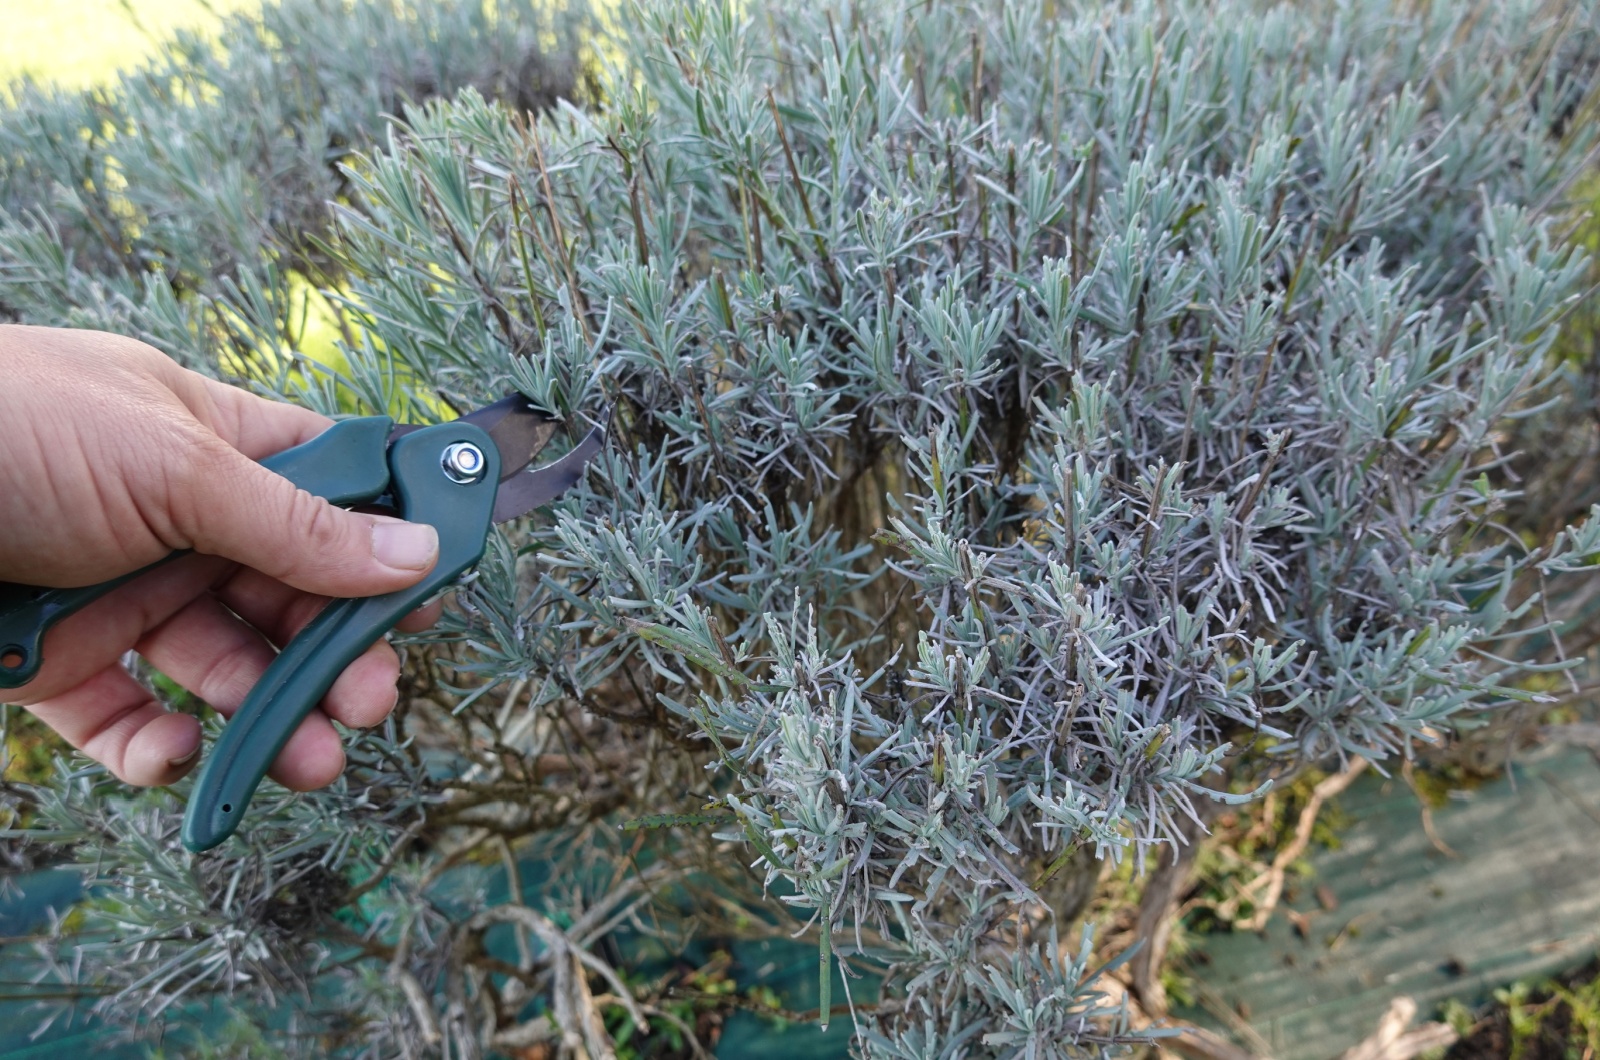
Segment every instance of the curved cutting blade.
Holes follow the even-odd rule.
[[[501,482],[525,470],[554,434],[559,422],[533,409],[525,397],[519,394],[513,394],[460,417],[461,421],[471,423],[485,431],[495,443],[501,458]],[[389,438],[391,444],[401,436],[423,428],[419,425],[399,424],[391,432]]]
[[[583,440],[563,457],[544,467],[502,477],[492,515],[493,522],[499,523],[525,514],[553,500],[580,479],[588,462],[604,448],[606,440],[604,426],[594,427]],[[606,415],[602,423],[610,419]]]
[[[533,409],[521,394],[514,394],[461,417],[463,421],[472,423],[485,431],[495,443],[501,455],[501,482],[505,482],[523,471],[547,444],[558,426],[558,422]]]

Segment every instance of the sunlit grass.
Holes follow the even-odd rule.
[[[0,25],[7,31],[0,38],[0,84],[25,75],[73,89],[111,81],[118,71],[130,68],[156,53],[179,29],[208,29],[230,12],[260,7],[260,0],[0,0]],[[340,332],[336,310],[322,297],[309,289],[299,277],[292,280],[301,317],[297,348],[311,359],[336,366],[343,363],[335,347]]]
[[[138,63],[180,28],[204,28],[215,24],[226,12],[257,6],[260,0],[0,0],[0,82],[25,74],[74,88],[107,81],[118,71]]]
[[[0,0],[0,87],[23,75],[71,89],[111,83],[119,71],[127,70],[152,57],[181,29],[209,30],[232,12],[257,10],[274,0]],[[218,366],[225,376],[245,381],[276,370],[293,348],[307,373],[337,375],[349,368],[338,342],[353,325],[327,293],[316,290],[300,274],[291,272],[288,279],[294,304],[292,334],[278,347],[264,341],[248,353],[238,352]],[[598,6],[609,22],[617,6],[617,0],[600,0]],[[243,357],[254,357],[259,363],[250,367],[241,362]]]

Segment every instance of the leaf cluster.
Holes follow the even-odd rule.
[[[863,1057],[1098,1056],[1137,1036],[1093,982],[1090,944],[1061,946],[1101,863],[1182,846],[1212,811],[1311,765],[1403,754],[1485,709],[1536,698],[1542,675],[1563,669],[1541,583],[1582,576],[1600,545],[1600,520],[1529,542],[1502,525],[1517,494],[1501,473],[1510,424],[1538,414],[1558,327],[1579,293],[1586,264],[1550,224],[1594,143],[1592,73],[1600,54],[1594,3],[1391,4],[1140,1],[1114,7],[1058,0],[732,4],[641,0],[606,40],[596,105],[531,116],[472,91],[408,111],[378,149],[342,161],[333,237],[314,244],[347,327],[336,368],[233,354],[265,390],[321,408],[437,417],[516,388],[579,434],[609,410],[612,446],[580,488],[499,536],[437,633],[420,639],[397,729],[382,741],[418,762],[415,834],[390,823],[396,877],[427,883],[366,891],[383,909],[362,930],[405,1003],[384,1018],[465,1056],[561,1036],[564,1049],[604,1052],[606,1007],[642,1030],[662,1007],[592,951],[629,917],[642,938],[672,934],[637,911],[688,907],[687,931],[808,932],[821,950],[821,1014],[833,1013],[830,967],[885,976],[874,1005],[845,998]],[[597,881],[585,873],[441,913],[438,882],[471,859],[497,859],[519,881],[512,844],[606,851],[593,822],[625,812],[648,867]],[[248,293],[193,294],[146,276],[150,306],[211,307],[179,330],[214,337],[251,313]],[[35,268],[65,242],[20,222],[0,228],[4,253]],[[134,889],[153,923],[194,893],[165,882]],[[764,890],[727,922],[743,861]],[[378,815],[325,795],[291,805],[332,807],[368,827]],[[515,955],[484,955],[495,923],[518,930]],[[287,946],[252,928],[264,962],[292,960]],[[251,333],[294,339],[271,314]],[[47,304],[90,306],[61,286]],[[154,326],[139,332],[200,356]]]

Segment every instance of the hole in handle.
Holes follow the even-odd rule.
[[[224,814],[228,814],[232,812],[232,808],[231,804],[226,804],[226,803],[221,806],[221,809]]]
[[[26,649],[19,645],[6,645],[0,648],[0,668],[8,670],[20,670],[27,664],[28,656]]]

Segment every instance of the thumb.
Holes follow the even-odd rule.
[[[240,453],[218,438],[208,454],[190,465],[195,471],[183,498],[173,498],[171,509],[176,534],[196,551],[232,559],[306,592],[335,597],[371,596],[400,589],[417,582],[438,561],[438,532],[430,525],[341,509],[303,490]]]

